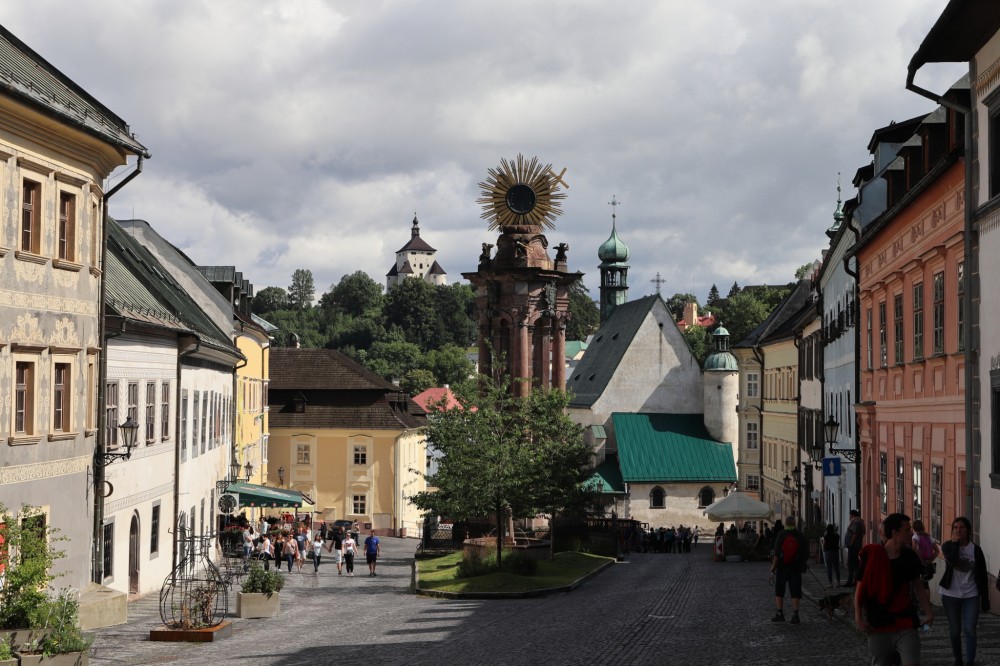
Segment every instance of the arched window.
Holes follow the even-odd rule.
[[[665,493],[661,487],[657,486],[652,489],[650,493],[650,508],[657,509],[665,508]]]
[[[715,491],[710,487],[707,486],[702,488],[698,495],[699,503],[699,509],[710,505],[715,501]]]

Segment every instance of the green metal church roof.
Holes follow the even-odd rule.
[[[624,482],[735,482],[737,478],[731,442],[721,443],[712,438],[705,427],[702,414],[686,414],[614,413],[612,417],[617,444],[620,469]]]
[[[600,493],[605,494],[624,494],[624,482],[617,463],[613,460],[607,460],[595,469],[594,473],[586,483],[586,485],[593,487]]]

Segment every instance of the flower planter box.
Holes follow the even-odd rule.
[[[15,657],[10,659],[0,659],[0,666],[18,666],[18,659]]]
[[[277,593],[270,594],[258,593],[249,593],[237,592],[237,615],[241,618],[268,618],[277,616],[280,612],[280,595]]]
[[[23,654],[17,653],[18,658],[21,666],[88,666],[89,662],[89,656],[87,652],[71,652],[68,653],[46,656],[39,654]]]
[[[0,640],[9,639],[12,650],[16,652],[21,647],[33,642],[39,641],[47,636],[52,630],[45,628],[38,629],[22,629],[0,630]]]

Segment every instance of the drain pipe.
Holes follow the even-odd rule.
[[[860,403],[860,373],[861,369],[860,346],[861,339],[860,314],[860,294],[859,275],[857,269],[851,267],[851,259],[857,260],[854,255],[845,253],[843,264],[845,273],[853,278],[853,302],[852,307],[854,311],[853,319],[854,337],[854,398],[856,403]],[[853,434],[855,457],[855,497],[857,504],[854,508],[861,512],[862,501],[861,482],[861,468],[863,461],[860,453],[859,430],[860,421],[856,407],[853,411],[854,428]],[[853,224],[854,218],[853,213],[846,221],[847,227],[855,236],[855,246],[860,240],[860,230]]]
[[[979,517],[976,513],[975,492],[980,470],[976,452],[976,433],[972,426],[976,423],[977,383],[979,377],[978,364],[978,351],[974,346],[973,327],[977,325],[978,313],[973,311],[974,294],[977,284],[971,277],[978,274],[978,257],[972,254],[979,244],[972,241],[976,232],[973,222],[972,165],[972,109],[916,85],[913,80],[918,69],[910,67],[907,74],[906,89],[962,114],[964,118],[964,136],[963,157],[965,174],[963,251],[966,264],[967,283],[963,296],[963,307],[968,320],[963,335],[965,373],[965,424],[966,488],[965,515],[971,517],[974,530],[974,540],[979,538]]]
[[[97,431],[95,435],[96,444],[93,463],[94,471],[94,507],[92,581],[101,585],[104,577],[103,564],[103,538],[102,534],[105,504],[103,495],[105,476],[103,454],[107,452],[106,431],[106,409],[102,408],[105,403],[105,387],[107,375],[107,355],[105,312],[107,297],[106,270],[108,231],[109,225],[108,200],[143,171],[144,156],[140,154],[134,170],[102,197],[102,240],[98,312],[98,343],[101,348],[98,371],[96,402],[97,412]]]

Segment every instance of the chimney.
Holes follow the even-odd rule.
[[[692,301],[685,304],[684,311],[684,315],[685,329],[698,324],[698,307],[697,303]]]

